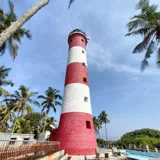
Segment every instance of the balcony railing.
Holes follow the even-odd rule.
[[[43,142],[39,141],[28,141],[10,140],[0,140],[0,160],[4,160],[15,159],[25,159],[25,158],[37,155],[44,155],[48,153],[52,153],[60,149],[60,144],[59,142],[47,141]]]

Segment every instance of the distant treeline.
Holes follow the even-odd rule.
[[[126,144],[128,147],[129,143],[130,145],[134,145],[138,146],[141,145],[142,147],[146,145],[147,145],[151,148],[158,147],[156,148],[160,148],[160,131],[152,129],[144,128],[146,129],[137,130],[130,132],[127,133],[122,136],[121,139],[114,143],[114,144],[119,146],[120,147],[125,147]]]

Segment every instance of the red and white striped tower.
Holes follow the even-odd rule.
[[[86,52],[87,38],[85,33],[78,29],[71,31],[68,39],[69,49],[68,64],[66,72],[66,76],[64,94],[61,114],[60,118],[59,129],[51,131],[51,136],[50,140],[60,141],[60,145],[65,151],[71,155],[90,155],[95,154],[95,149],[97,146],[95,133],[93,124],[91,106],[90,96],[90,92],[88,82],[88,74],[87,63]]]

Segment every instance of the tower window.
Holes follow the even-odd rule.
[[[84,98],[84,102],[88,102],[88,97],[85,96]]]
[[[85,67],[86,67],[86,65],[83,61],[82,65]]]
[[[24,138],[23,144],[27,144],[28,142],[26,141],[29,141],[29,138]]]
[[[87,82],[87,78],[83,77],[83,82],[87,83],[85,82]]]
[[[91,129],[91,125],[90,121],[86,121],[86,128]]]
[[[85,40],[81,39],[82,42],[85,42],[83,41]]]
[[[15,143],[17,138],[11,138],[11,142],[10,140],[9,145],[14,145]]]
[[[82,50],[82,53],[84,53],[84,50]]]

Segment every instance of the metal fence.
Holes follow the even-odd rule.
[[[0,140],[0,160],[4,160],[19,159],[27,159],[27,157],[30,157],[36,155],[42,155],[46,154],[50,152],[50,153],[60,149],[60,144],[59,142],[47,141],[44,142],[40,141],[30,141],[8,140]]]

